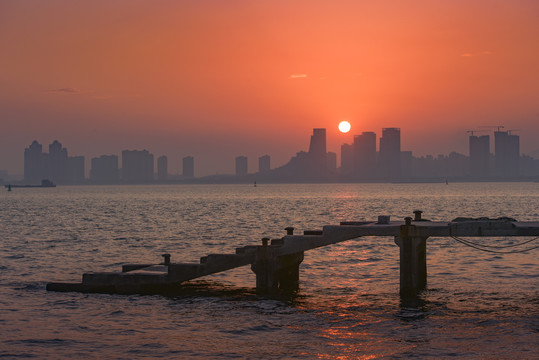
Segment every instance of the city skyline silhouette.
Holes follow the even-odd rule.
[[[23,184],[39,184],[44,178],[59,184],[120,184],[194,182],[295,182],[365,182],[410,181],[420,182],[447,179],[454,181],[478,181],[529,180],[539,176],[539,160],[520,152],[520,136],[498,126],[491,136],[483,131],[468,131],[469,146],[467,155],[453,151],[447,154],[415,156],[412,150],[403,149],[401,145],[401,128],[384,128],[380,136],[374,132],[365,132],[353,136],[353,142],[341,144],[339,154],[327,150],[327,128],[313,128],[308,151],[299,150],[284,164],[274,164],[270,153],[257,157],[258,168],[249,167],[248,157],[244,155],[234,157],[233,170],[226,174],[197,175],[195,156],[181,157],[181,171],[177,173],[169,172],[169,157],[165,154],[157,156],[148,150],[122,150],[121,155],[107,154],[91,158],[87,166],[84,155],[68,156],[68,150],[57,140],[50,144],[48,153],[43,151],[43,147],[36,139],[24,150],[24,169]],[[178,157],[170,156],[171,162],[179,162]]]

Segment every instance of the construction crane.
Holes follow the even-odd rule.
[[[466,132],[471,134],[471,136],[474,136],[474,133],[479,132],[484,132],[488,130],[467,130]]]
[[[498,133],[500,130],[501,129],[505,128],[503,127],[505,126],[480,126],[480,128],[497,128]]]

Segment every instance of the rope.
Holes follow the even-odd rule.
[[[490,246],[477,244],[454,236],[450,236],[455,240],[465,245],[476,249],[482,251],[499,254],[505,254],[522,253],[533,250],[539,248],[539,245],[530,248],[519,250],[506,251],[502,251],[490,250],[482,247],[496,247],[494,246]],[[527,241],[516,245],[497,247],[500,248],[518,246],[523,245],[530,242],[538,239],[539,237]]]
[[[500,249],[514,247],[521,246],[531,242],[539,239],[539,237],[536,237],[518,244],[508,245],[498,245],[500,246],[492,245],[488,245],[480,244],[454,236],[451,236],[455,239],[457,239],[463,242],[464,242],[481,247],[488,248],[495,248]]]

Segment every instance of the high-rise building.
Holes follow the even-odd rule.
[[[79,184],[84,183],[85,177],[85,160],[84,156],[69,156],[67,159],[67,182],[71,184]]]
[[[167,158],[165,155],[161,156],[157,159],[157,176],[158,180],[163,181],[167,180],[168,174],[168,163]]]
[[[519,175],[519,162],[520,158],[519,135],[511,135],[510,131],[494,131],[495,139],[495,152],[494,156],[496,175],[500,177],[515,177]]]
[[[119,165],[118,156],[114,155],[103,155],[98,158],[92,158],[91,161],[90,180],[92,183],[103,184],[114,184],[119,182]]]
[[[67,166],[68,156],[67,149],[62,147],[61,143],[56,140],[51,144],[49,146],[49,157],[50,180],[56,183],[67,183]]]
[[[353,151],[354,173],[363,178],[371,178],[375,176],[376,164],[376,134],[373,132],[364,132],[360,135],[354,136]]]
[[[45,178],[44,173],[44,155],[42,152],[42,146],[35,139],[30,146],[24,150],[24,179],[25,183],[30,184],[39,184],[41,180]]]
[[[154,180],[154,156],[146,150],[124,150],[122,153],[122,181],[129,183],[147,183]]]
[[[182,165],[183,177],[186,178],[193,178],[194,176],[194,157],[190,156],[189,156],[182,158]]]
[[[326,158],[327,162],[327,170],[331,173],[335,173],[337,170],[337,154],[333,152],[327,152]]]
[[[248,171],[248,160],[246,156],[239,156],[235,158],[235,173],[238,177],[239,176],[247,175]]]
[[[413,155],[412,151],[401,151],[400,161],[401,167],[401,175],[404,177],[411,177],[418,174],[414,174],[412,170],[413,159]]]
[[[490,144],[489,135],[478,136],[472,135],[469,138],[469,148],[470,170],[470,175],[473,177],[485,177],[489,176],[490,148]]]
[[[381,173],[380,174],[383,178],[390,179],[395,179],[401,177],[401,149],[400,128],[384,128],[382,132],[382,136],[380,139],[379,168]]]
[[[313,135],[311,136],[309,150],[309,156],[315,168],[319,170],[321,169],[325,169],[327,165],[327,161],[326,157],[327,152],[326,147],[326,128],[314,128],[313,131]]]
[[[270,171],[271,167],[270,168],[270,163],[271,159],[269,155],[266,155],[259,157],[259,173],[266,173]]]
[[[341,147],[341,174],[345,175],[349,175],[353,173],[354,168],[353,145],[347,144],[342,144]]]

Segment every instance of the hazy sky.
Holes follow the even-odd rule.
[[[467,130],[487,129],[479,127],[503,125],[521,136],[521,151],[539,156],[539,0],[498,0],[294,1],[204,1],[0,1],[0,169],[22,174],[24,149],[35,139],[46,147],[56,138],[74,155],[95,156],[120,153],[124,149],[148,149],[156,156],[168,155],[170,172],[178,172],[181,156],[195,155],[197,176],[213,173],[233,173],[235,155],[248,155],[250,172],[256,170],[258,157],[267,153],[272,156],[272,167],[282,165],[299,150],[307,150],[312,127],[328,128],[328,150],[339,152],[340,145],[363,131],[375,131],[379,136],[383,127],[401,127],[403,150],[413,150],[414,155],[448,153],[454,150],[468,155]],[[342,118],[351,121],[352,131],[346,135],[338,134],[337,125]]]

